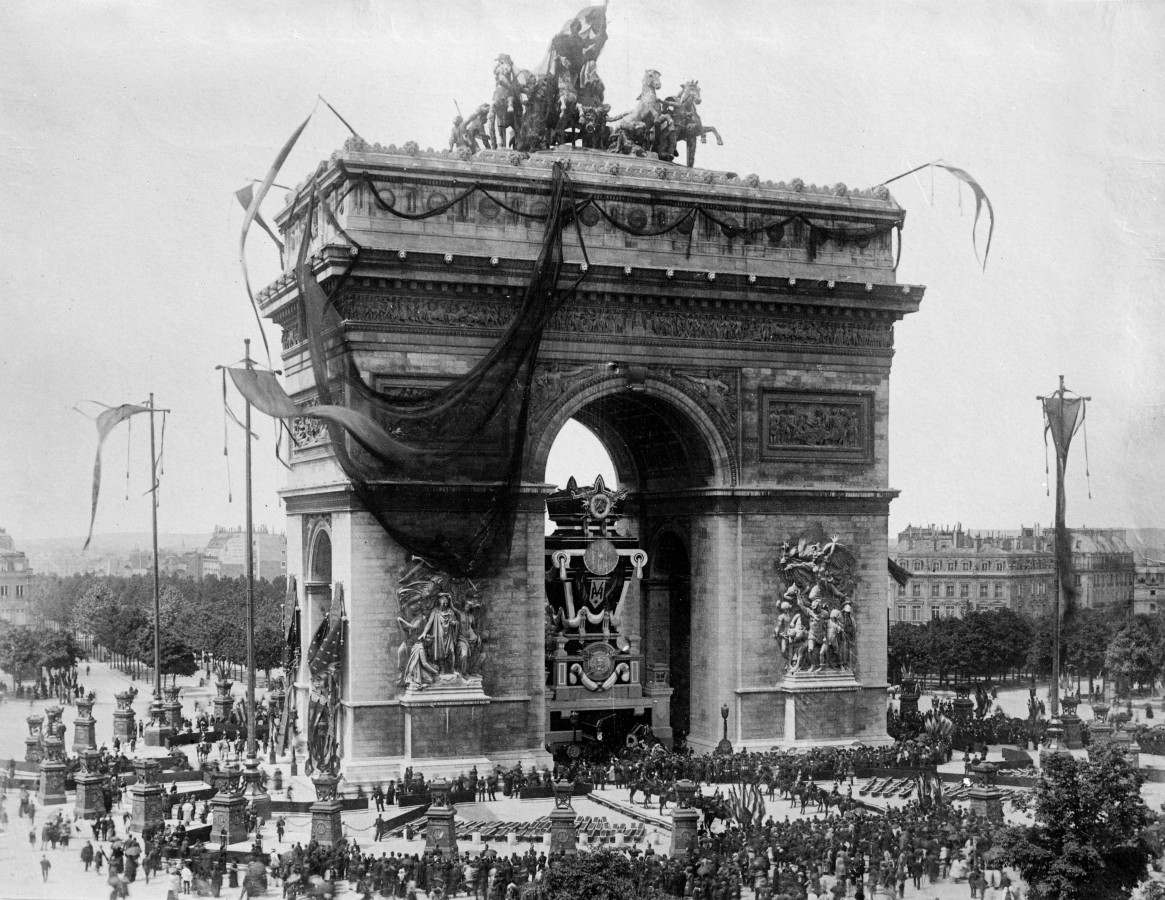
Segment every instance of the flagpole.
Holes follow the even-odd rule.
[[[248,400],[245,404],[244,430],[245,434],[245,486],[246,574],[246,600],[245,604],[246,634],[247,689],[246,694],[247,736],[246,759],[244,765],[244,794],[251,804],[254,814],[260,819],[270,819],[271,805],[270,797],[263,788],[256,748],[255,685],[256,677],[254,655],[254,559],[252,457],[252,442],[251,405]],[[244,365],[248,373],[254,369],[254,363],[249,354],[251,340],[245,339]]]
[[[247,743],[247,755],[249,760],[256,759],[255,694],[254,640],[254,553],[252,479],[251,412],[249,399],[245,405],[245,476],[246,494],[245,513],[247,540],[246,549],[246,574],[247,580],[246,603],[247,711],[248,728]],[[245,338],[245,367],[249,372],[253,367],[249,352],[250,340]]]
[[[1049,693],[1049,710],[1052,721],[1058,719],[1059,714],[1060,643],[1061,637],[1061,593],[1063,585],[1062,561],[1063,555],[1069,549],[1057,547],[1055,565],[1055,588],[1053,600],[1053,651],[1052,682]],[[1064,458],[1057,446],[1056,451],[1056,484],[1057,488],[1055,512],[1054,539],[1057,544],[1066,536],[1065,516],[1066,512],[1064,477]],[[1061,373],[1059,377],[1058,401],[1060,422],[1064,422],[1064,377]]]
[[[155,435],[155,410],[154,395],[152,391],[149,396],[151,461],[151,493],[154,607],[154,700],[159,705],[162,699],[160,663],[160,579],[158,553],[157,486],[157,465]]]

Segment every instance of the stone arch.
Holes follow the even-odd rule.
[[[332,580],[332,548],[329,522],[318,520],[311,525],[307,541],[308,550],[307,582],[330,584]]]
[[[555,438],[568,420],[575,418],[595,433],[610,454],[622,486],[638,488],[644,480],[679,480],[708,487],[730,487],[738,481],[734,444],[708,409],[687,393],[662,378],[648,377],[636,380],[614,372],[608,377],[567,390],[547,413],[535,421],[524,475],[527,481],[540,481],[545,475],[547,460]]]

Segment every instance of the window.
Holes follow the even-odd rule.
[[[956,562],[952,560],[953,561],[948,561],[947,566],[948,571],[956,571]]]
[[[931,605],[931,616],[932,620],[936,620],[940,618],[940,607],[937,605]]]
[[[19,597],[23,597],[24,593],[24,585],[15,585],[15,596],[19,598]]]
[[[963,571],[970,571],[972,568],[972,564],[969,560],[963,562],[962,567]]]
[[[948,598],[955,598],[955,585],[952,583],[947,583],[945,586],[945,596]]]
[[[1005,564],[1002,560],[996,563],[996,571],[1005,571]]]
[[[922,611],[920,606],[913,606],[911,609],[911,621],[919,621],[921,618],[921,613]]]
[[[902,605],[897,607],[897,621],[904,621],[906,618],[906,607]]]
[[[0,597],[7,597],[8,593],[8,587],[0,585]]]
[[[1040,582],[1038,585],[1038,592],[1040,596],[1044,596],[1047,594],[1047,590],[1048,586],[1046,582]]]
[[[1004,595],[1004,587],[1002,582],[997,582],[994,586],[994,599],[1002,599]]]
[[[979,587],[978,596],[984,599],[988,598],[989,594],[988,589],[988,584],[985,582],[980,582]]]
[[[938,598],[940,595],[940,589],[941,587],[939,583],[933,582],[930,586],[930,596],[933,598]]]
[[[898,593],[897,591],[899,597],[906,597],[906,587],[903,583],[898,586]]]
[[[959,594],[960,598],[970,598],[970,587],[969,583],[964,583],[959,584]]]
[[[918,582],[912,583],[912,597],[922,597],[922,584]]]

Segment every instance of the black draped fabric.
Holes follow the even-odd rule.
[[[487,573],[507,557],[517,496],[520,487],[532,376],[544,329],[551,316],[578,285],[559,287],[562,262],[562,228],[572,220],[575,207],[566,203],[567,182],[564,170],[556,164],[540,253],[513,320],[503,335],[470,372],[434,389],[420,392],[381,390],[363,380],[342,338],[338,372],[329,368],[324,337],[342,336],[340,316],[333,301],[347,279],[341,277],[328,293],[316,280],[305,257],[311,234],[303,236],[296,273],[304,305],[306,332],[320,406],[333,408],[344,405],[367,420],[404,422],[409,436],[452,430],[462,438],[427,445],[398,439],[409,455],[381,453],[335,417],[327,419],[337,459],[361,501],[384,528],[404,548],[457,576],[468,577]],[[404,518],[392,516],[378,496],[377,480],[403,474],[439,483],[464,472],[466,463],[479,453],[479,438],[489,430],[503,435],[507,463],[483,513]],[[355,436],[363,451],[358,459],[343,442],[344,432]],[[354,265],[358,257],[359,247],[352,241]],[[312,203],[325,203],[316,191]],[[304,408],[299,415],[313,415],[312,408]]]

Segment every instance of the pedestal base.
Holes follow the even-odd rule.
[[[127,743],[136,737],[136,716],[132,709],[123,710],[119,709],[114,711],[113,731],[114,737],[122,742]]]
[[[71,748],[74,752],[79,753],[87,749],[97,749],[95,738],[95,731],[96,721],[92,716],[84,717],[78,716],[74,722],[74,740]]]
[[[343,831],[341,815],[342,809],[342,802],[336,798],[329,800],[318,800],[309,808],[312,816],[311,837],[320,845],[330,847],[340,842],[343,838]]]
[[[1003,823],[1002,793],[995,787],[978,785],[972,787],[967,795],[972,815],[983,817],[994,823]]]
[[[697,838],[699,813],[696,809],[684,808],[676,808],[672,814],[673,823],[670,850],[670,855],[674,857],[687,855],[696,844]]]
[[[166,724],[172,729],[176,731],[180,729],[182,725],[182,708],[179,702],[169,703],[163,704],[163,713]]]
[[[106,777],[98,773],[78,773],[76,777],[76,794],[74,812],[76,819],[93,819],[107,812],[104,799],[103,786]]]
[[[1071,750],[1082,749],[1084,745],[1082,741],[1082,724],[1081,720],[1078,716],[1068,715],[1064,715],[1061,720],[1064,734],[1063,739],[1064,746]]]
[[[175,733],[174,729],[167,724],[150,724],[144,728],[144,744],[148,747],[166,747],[169,740],[173,737]]]
[[[421,689],[410,688],[400,699],[404,712],[404,765],[429,774],[432,769],[421,769],[419,760],[442,760],[457,761],[480,757],[483,743],[485,713],[491,699],[483,693],[480,678],[464,679],[453,676],[441,676],[440,680]]]
[[[51,760],[44,760],[39,764],[40,782],[37,793],[37,802],[42,806],[66,803],[65,778],[67,767],[65,763]]]
[[[577,847],[578,835],[576,821],[576,812],[572,809],[560,809],[556,808],[550,812],[550,849],[551,853],[564,853],[571,855],[577,854]]]
[[[246,840],[248,834],[245,821],[245,800],[241,794],[218,793],[211,800],[211,841],[222,843],[224,835],[226,844],[231,844]]]
[[[455,809],[450,806],[430,807],[426,814],[426,853],[438,853],[446,857],[456,856],[458,852],[456,840]]]
[[[821,672],[800,672],[788,675],[781,684],[780,691],[784,698],[784,741],[789,744],[827,740],[853,739],[857,731],[855,717],[859,713],[858,704],[862,688],[852,672],[844,670],[826,670]]]
[[[247,761],[244,767],[243,782],[243,795],[246,802],[250,803],[255,814],[261,822],[267,822],[271,817],[271,799],[262,786],[262,775],[258,768],[258,761],[253,759]]]
[[[43,758],[43,753],[40,742],[40,738],[36,736],[29,736],[25,738],[26,749],[25,752],[25,762],[35,764],[40,762]]]
[[[142,783],[138,782],[131,786],[129,790],[132,803],[132,809],[129,830],[141,833],[147,829],[159,827],[164,823],[165,816],[163,795],[164,790],[160,784]]]

